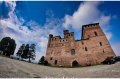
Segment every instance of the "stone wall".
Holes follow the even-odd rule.
[[[115,57],[115,54],[110,45],[104,33],[101,28],[100,29],[99,23],[94,23],[96,24],[83,25],[82,28],[82,35],[81,40],[75,40],[74,37],[74,32],[69,32],[68,30],[64,30],[64,38],[59,37],[61,36],[55,36],[54,38],[54,36],[50,34],[49,36],[48,45],[46,53],[46,59],[50,65],[51,64],[53,66],[63,66],[70,67],[77,64],[74,63],[78,62],[76,63],[79,65],[83,66],[99,64],[104,60],[105,60],[106,57],[111,56]]]

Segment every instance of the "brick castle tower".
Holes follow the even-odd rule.
[[[51,33],[49,36],[48,44],[46,54],[46,59],[50,65],[55,66],[61,66],[70,67],[78,65],[83,66],[93,65],[97,64],[101,64],[101,62],[105,60],[108,57],[115,57],[115,54],[110,45],[104,33],[101,28],[100,29],[99,23],[95,23],[93,24],[83,25],[82,28],[82,33],[81,40],[75,40],[74,36],[74,32],[69,32],[69,30],[64,30],[64,38],[62,38],[59,36],[53,36]]]

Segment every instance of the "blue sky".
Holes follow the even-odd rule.
[[[75,32],[75,38],[77,39],[81,39],[81,29],[82,25],[92,23],[99,22],[101,27],[106,35],[116,54],[116,55],[120,55],[120,48],[119,50],[120,44],[120,36],[119,32],[120,26],[120,12],[119,8],[120,6],[120,2],[115,1],[109,2],[111,1],[98,2],[90,1],[92,2],[87,2],[81,1],[83,2],[77,1],[31,1],[8,2],[5,2],[1,1],[0,4],[0,39],[1,39],[6,36],[9,36],[15,39],[17,44],[17,47],[15,53],[16,53],[20,45],[23,43],[27,44],[28,43],[35,43],[36,45],[36,61],[38,61],[42,55],[45,55],[48,38],[48,35],[51,34],[55,35],[59,35],[63,36],[63,30],[66,29]]]

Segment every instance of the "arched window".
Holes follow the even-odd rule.
[[[88,51],[87,47],[85,47],[85,51]]]
[[[94,32],[95,36],[98,36],[97,32]]]
[[[75,50],[73,49],[71,49],[71,55],[75,55]]]
[[[100,46],[102,46],[102,42],[99,42]]]

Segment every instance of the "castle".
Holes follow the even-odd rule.
[[[95,23],[93,24],[83,25],[82,27],[82,31],[81,40],[75,40],[74,36],[74,32],[69,32],[69,30],[64,30],[64,38],[62,38],[59,36],[53,36],[51,33],[49,36],[47,49],[46,54],[46,59],[50,65],[55,66],[62,66],[67,67],[78,66],[78,65],[82,66],[86,66],[100,64],[108,57],[115,57],[115,54],[110,45],[104,33],[101,28],[100,29],[99,23]]]

